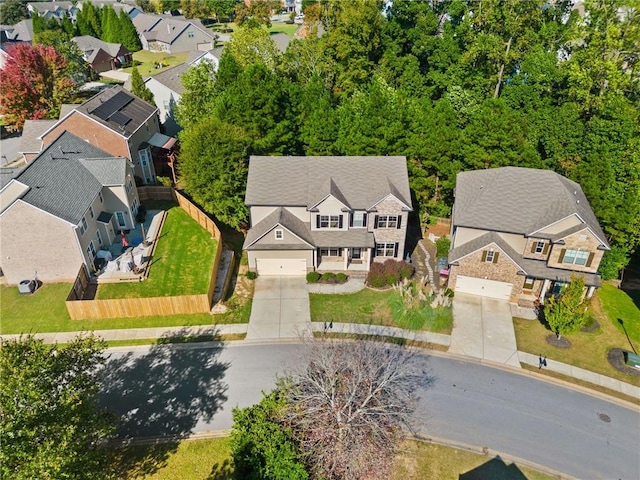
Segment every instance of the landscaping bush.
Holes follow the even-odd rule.
[[[255,280],[257,277],[257,272],[253,271],[247,271],[245,277],[251,280]]]
[[[167,187],[171,187],[173,183],[171,178],[169,177],[161,176],[157,176],[156,179],[161,185]]]
[[[307,272],[306,279],[308,283],[316,283],[320,280],[321,276],[321,274],[317,272],[313,271],[308,273]]]
[[[348,276],[345,274],[341,272],[340,272],[336,274],[336,279],[338,283],[344,283],[348,280]]]
[[[371,266],[369,273],[366,280],[367,285],[376,288],[395,285],[403,279],[408,279],[413,275],[414,271],[413,266],[406,262],[402,261],[397,261],[393,259],[389,259],[382,263],[374,262]]]
[[[331,272],[327,272],[323,274],[322,273],[321,281],[324,283],[336,283],[336,274]]]
[[[369,273],[367,274],[366,281],[367,285],[374,288],[381,288],[387,286],[387,280],[384,273],[384,268],[382,263],[375,262],[371,264]]]
[[[450,249],[451,243],[450,239],[447,237],[441,237],[435,242],[436,246],[436,257],[447,257]]]

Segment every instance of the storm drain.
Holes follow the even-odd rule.
[[[611,418],[607,414],[601,413],[598,416],[600,420],[606,423],[610,423],[611,422]]]

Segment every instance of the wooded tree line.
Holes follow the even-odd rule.
[[[60,22],[55,18],[46,19],[37,15],[32,16],[34,41],[40,44],[39,37],[43,35],[47,36],[52,35],[47,32],[57,32],[53,35],[63,35],[67,40],[76,36],[88,35],[110,43],[120,43],[132,52],[140,50],[142,46],[130,17],[123,8],[118,15],[111,5],[105,5],[100,8],[89,2],[84,2],[81,9],[77,14],[75,23],[65,15]]]
[[[640,141],[639,102],[640,2],[636,0],[586,0],[583,13],[572,9],[572,2],[536,0],[428,1],[398,0],[383,14],[380,0],[339,1],[330,0],[311,4],[305,11],[309,34],[306,39],[293,41],[284,55],[277,52],[262,28],[241,28],[226,48],[216,76],[202,66],[186,74],[180,118],[183,127],[182,175],[188,192],[196,198],[208,197],[203,205],[225,222],[238,226],[247,220],[242,202],[244,181],[234,177],[246,170],[248,154],[333,155],[407,155],[415,208],[423,220],[429,215],[449,215],[458,171],[511,165],[554,170],[580,183],[615,250],[608,258],[623,262],[640,242]],[[219,149],[197,133],[207,129],[222,129],[224,136],[215,136]],[[228,185],[221,196],[208,190],[219,182]],[[231,158],[217,153],[235,151]],[[318,21],[324,34],[317,36]],[[234,178],[231,186],[224,177]]]

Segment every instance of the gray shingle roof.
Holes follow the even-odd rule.
[[[130,53],[122,44],[105,42],[97,38],[86,35],[84,36],[78,36],[71,39],[78,47],[81,51],[87,55],[87,62],[89,63],[93,62],[100,49],[104,51],[112,57],[117,57],[122,48],[124,53]]]
[[[278,208],[253,227],[247,232],[243,248],[250,250],[252,245],[266,234],[275,226],[279,224],[293,233],[309,244],[313,245],[313,239],[310,233],[310,225],[301,221],[300,219],[284,208]],[[273,247],[282,245],[280,242]],[[301,249],[300,244],[295,249]],[[289,245],[287,249],[293,248]]]
[[[39,153],[42,147],[42,142],[39,138],[45,131],[54,126],[57,122],[57,120],[26,120],[24,125],[20,143],[20,153]]]
[[[116,173],[106,174],[105,169],[112,169],[116,172],[125,172],[126,159],[114,157],[70,133],[65,131],[36,158],[24,170],[16,179],[31,188],[22,198],[25,202],[50,213],[75,225],[79,222],[91,203],[104,186],[94,173],[103,178],[116,176]],[[94,165],[89,159],[98,159],[104,164],[100,166]],[[124,174],[119,183],[124,183]]]
[[[398,195],[400,200],[410,207],[411,203],[406,162],[405,157],[380,156],[362,157],[346,156],[342,157],[320,156],[295,157],[291,156],[272,157],[261,156],[251,156],[250,161],[245,201],[246,205],[303,206],[310,208],[330,193],[331,180],[351,208],[360,210],[369,208],[391,193]]]
[[[51,11],[52,12],[59,8],[60,8],[66,11],[70,10],[73,6],[73,3],[69,1],[59,1],[55,2],[32,2],[28,4],[31,6],[41,14]]]
[[[499,168],[458,173],[453,223],[458,226],[529,235],[555,222],[574,214],[579,215],[608,249],[606,238],[579,184],[551,171],[517,167],[504,167]]]
[[[150,78],[152,78],[178,94],[182,94],[184,87],[181,78],[184,73],[189,69],[189,65],[185,63],[182,63],[166,70]]]
[[[75,110],[83,113],[99,123],[128,138],[158,109],[155,106],[148,103],[123,89],[121,86],[118,85],[102,91],[80,105],[76,106]],[[121,92],[130,97],[130,101],[118,111],[132,119],[122,128],[113,118],[105,120],[99,117],[94,111]]]
[[[191,24],[213,39],[213,36],[198,20],[186,19],[182,17],[151,15],[142,13],[135,16],[132,21],[138,33],[142,35],[149,41],[159,41],[170,44],[176,40]]]
[[[585,280],[587,286],[601,286],[601,279],[598,274],[578,272],[571,270],[549,267],[544,260],[527,259],[517,252],[496,232],[489,232],[454,249],[449,252],[448,260],[449,264],[454,263],[466,256],[490,245],[494,244],[502,250],[507,256],[511,258],[520,269],[522,274],[532,278],[558,280],[567,282],[571,280],[572,275],[582,276]]]
[[[375,244],[373,233],[369,232],[365,229],[348,229],[350,230],[328,231],[321,231],[315,230],[310,232],[314,240],[313,244],[318,247],[352,247],[373,248]]]
[[[293,38],[288,35],[284,33],[279,33],[275,34],[272,34],[270,38],[273,40],[276,46],[280,52],[285,53],[289,44],[293,39]]]

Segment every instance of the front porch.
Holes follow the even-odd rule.
[[[351,247],[345,247],[343,248],[318,248],[314,253],[316,260],[316,270],[320,272],[326,271],[337,272],[335,271],[354,272],[368,272],[371,258],[371,249],[367,248]]]

